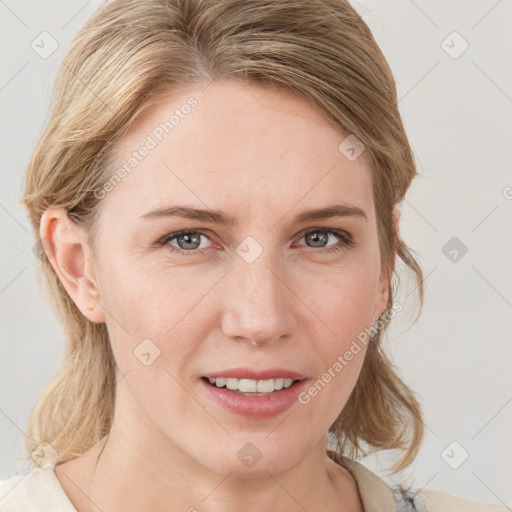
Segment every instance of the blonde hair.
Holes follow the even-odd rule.
[[[211,0],[112,0],[103,4],[80,30],[62,63],[55,84],[50,116],[26,170],[24,202],[37,239],[42,212],[51,207],[65,207],[74,221],[86,227],[93,241],[99,200],[94,193],[110,178],[112,147],[154,97],[170,89],[192,87],[226,79],[276,88],[300,96],[340,133],[354,135],[365,144],[365,157],[371,165],[382,268],[388,270],[390,293],[387,309],[391,309],[399,281],[395,266],[396,254],[416,277],[420,311],[423,304],[423,272],[409,249],[393,229],[392,213],[417,174],[413,155],[398,111],[396,87],[389,67],[365,22],[347,2],[339,0]],[[66,292],[44,253],[40,261],[48,292],[65,329],[66,346],[57,371],[38,398],[28,424],[26,446],[29,454],[42,442],[48,442],[58,453],[56,465],[79,456],[109,433],[113,417],[116,387],[115,364],[105,324],[96,324],[84,317]],[[422,439],[423,425],[420,407],[414,393],[404,384],[382,348],[381,337],[388,325],[387,320],[370,342],[358,381],[339,417],[329,429],[339,453],[358,458],[371,450],[398,449],[405,452],[393,469],[403,469],[415,459]]]

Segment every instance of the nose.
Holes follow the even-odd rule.
[[[223,299],[222,330],[226,336],[236,341],[245,341],[257,346],[273,343],[281,339],[292,335],[296,325],[296,318],[294,314],[294,309],[300,302],[287,285],[285,274],[271,266],[269,260],[261,257],[251,263],[242,262],[237,264],[226,281],[222,293]]]

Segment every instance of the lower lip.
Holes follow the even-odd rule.
[[[201,385],[203,385],[210,397],[226,409],[239,415],[255,419],[275,416],[283,412],[287,409],[296,401],[298,401],[298,396],[302,390],[306,387],[308,378],[296,382],[288,388],[273,392],[265,396],[248,396],[230,391],[225,388],[218,388],[210,384],[203,379],[200,379]]]

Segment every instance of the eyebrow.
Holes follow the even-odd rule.
[[[203,209],[199,209],[186,206],[172,206],[149,211],[140,217],[144,219],[149,219],[167,217],[178,217],[216,224],[219,224],[230,227],[239,225],[237,218],[229,214],[219,210]],[[365,211],[358,207],[344,204],[336,204],[322,208],[304,211],[295,217],[294,222],[298,224],[310,221],[319,220],[325,220],[337,217],[354,217],[368,220]]]

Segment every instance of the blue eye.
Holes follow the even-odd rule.
[[[306,238],[313,244],[320,244],[315,251],[315,245],[305,247],[310,247],[314,253],[334,253],[353,246],[354,242],[352,236],[348,233],[344,231],[324,228],[316,228],[303,232],[299,239]],[[189,230],[171,233],[156,243],[160,246],[166,246],[170,251],[185,255],[205,254],[206,247],[202,242],[201,238],[210,239],[205,232],[198,230]],[[341,242],[331,247],[324,248],[321,244],[326,244],[332,236],[340,240]],[[172,244],[172,242],[176,241],[177,246]],[[304,244],[299,244],[299,246],[304,246]]]
[[[309,238],[310,243],[314,244],[319,243],[321,248],[314,252],[321,253],[333,253],[338,252],[346,248],[351,247],[355,244],[350,234],[344,231],[327,229],[325,228],[319,228],[310,230],[303,233],[301,238]],[[341,240],[341,245],[339,244],[326,248],[322,247],[321,244],[328,242],[330,237],[333,236]]]
[[[163,245],[170,244],[170,242],[176,239],[178,244],[184,245],[184,247],[170,245],[171,251],[175,251],[192,255],[197,253],[204,254],[203,247],[201,247],[201,236],[209,239],[206,234],[200,231],[192,230],[190,231],[183,231],[171,234],[163,239],[161,243]]]

